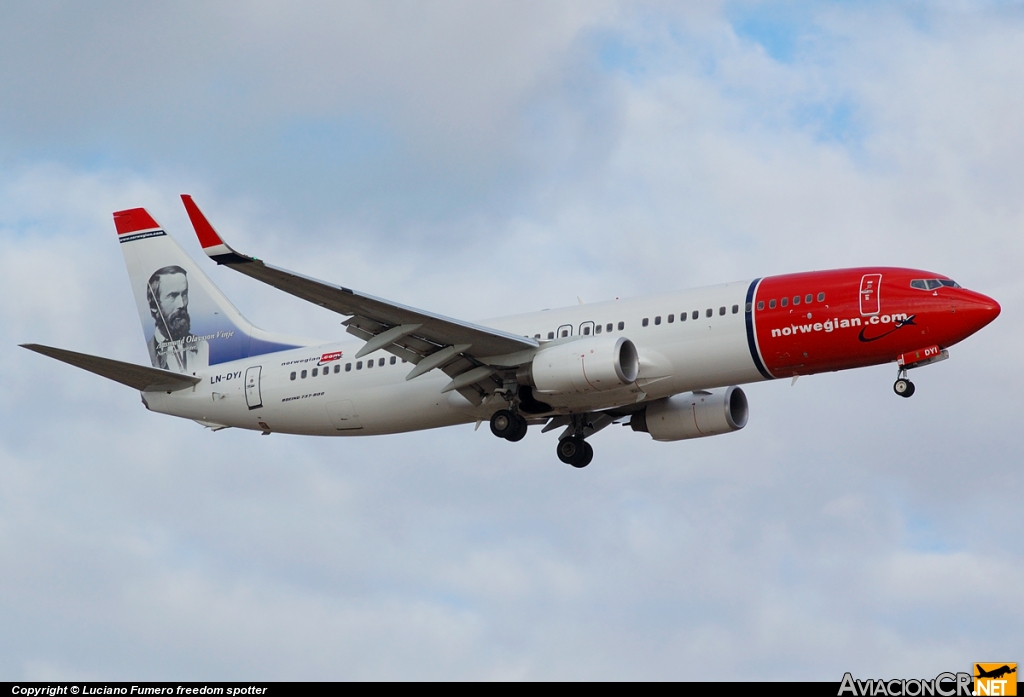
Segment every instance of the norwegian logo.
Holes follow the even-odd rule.
[[[881,339],[906,326],[916,326],[915,321],[917,315],[912,315],[908,317],[905,315],[893,315],[891,319],[893,324],[892,328],[870,337],[866,336],[867,327],[861,330],[858,338],[862,342],[871,342]]]
[[[850,318],[827,318],[822,321],[793,323],[788,326],[777,328],[772,328],[770,333],[773,338],[784,337],[821,332],[828,333],[838,330],[856,328],[861,328],[858,337],[861,342],[872,342],[884,337],[903,327],[915,325],[916,315],[908,315],[904,313],[889,314],[872,316],[864,320],[858,317]],[[876,328],[872,329],[870,325],[880,325]]]
[[[338,360],[340,360],[343,356],[343,351],[335,351],[337,352],[324,353],[320,358],[317,364],[319,366]]]

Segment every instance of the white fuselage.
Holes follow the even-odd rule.
[[[216,365],[195,374],[204,380],[193,388],[170,393],[146,392],[143,397],[151,410],[200,421],[210,425],[309,435],[370,435],[410,431],[478,421],[505,406],[505,401],[490,401],[476,407],[456,391],[441,393],[451,379],[438,369],[407,381],[412,366],[383,350],[355,359],[364,342],[354,339],[266,354],[253,358]],[[744,309],[749,280],[640,299],[596,303],[489,320],[479,324],[512,333],[554,342],[596,333],[628,337],[636,346],[640,360],[639,378],[627,388],[584,395],[535,395],[563,414],[622,406],[688,391],[748,383],[765,379],[755,366],[748,343]]]

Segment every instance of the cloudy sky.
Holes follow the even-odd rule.
[[[749,679],[931,676],[982,661],[1024,661],[1022,362],[1015,348],[1024,345],[1024,7],[1007,2],[515,2],[202,3],[4,3],[0,8],[0,621],[0,679]],[[951,360],[921,370],[913,400],[892,395],[893,366],[749,386],[752,420],[741,433],[667,445],[620,427],[595,436],[595,463],[579,472],[556,461],[554,434],[533,433],[516,445],[467,427],[369,439],[321,439],[222,431],[146,412],[133,391],[15,347],[29,340],[146,364],[148,357],[109,214],[145,205],[195,257],[201,257],[177,197],[189,192],[237,246],[288,268],[444,314],[471,319],[802,270],[880,263],[934,269],[999,300],[1004,312],[994,324],[951,350]],[[252,321],[270,330],[342,338],[338,317],[223,269],[208,272]]]

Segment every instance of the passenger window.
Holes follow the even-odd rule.
[[[312,377],[316,377],[318,374],[318,368],[313,368],[312,371],[311,375]]]
[[[296,379],[296,372],[292,371],[290,374],[290,380],[294,380],[293,381]]]
[[[350,363],[346,363],[345,367],[345,371],[347,372],[351,372],[352,366],[352,364]]]
[[[719,310],[719,314],[720,316],[724,316],[726,313],[726,308],[725,306],[721,306]]]
[[[788,297],[783,297],[781,300],[781,307],[787,307],[788,305]]]
[[[647,327],[649,323],[649,319],[647,318],[643,318],[642,322],[642,326],[645,327]]]
[[[300,374],[301,379],[305,379],[307,376],[307,372],[306,370],[302,370]]]
[[[706,317],[710,319],[713,315],[713,309],[711,308],[707,308],[706,313]]]
[[[764,310],[765,305],[764,301],[758,301],[757,308],[759,311]]]
[[[808,293],[805,297],[805,303],[808,304],[812,303],[813,299],[813,295]]]
[[[668,314],[667,321],[669,323],[674,323],[675,316],[674,314],[670,314],[669,316]]]
[[[823,302],[825,299],[825,293],[823,292],[819,292],[817,299],[818,302]]]
[[[385,358],[383,357],[378,360],[378,366],[383,367],[385,364]]]
[[[356,364],[356,369],[357,371],[362,369],[363,367],[363,363],[362,361],[358,361]]]
[[[601,334],[602,332],[602,325],[598,324],[595,328],[595,334]]]
[[[367,369],[372,369],[370,368],[374,367],[375,361],[372,359],[368,361],[367,360],[366,365]]]
[[[793,297],[793,303],[794,307],[799,305],[801,301],[801,297],[798,295]]]
[[[776,306],[776,300],[772,298],[769,302],[769,309],[774,309]]]
[[[656,326],[661,324],[661,320],[662,320],[661,316],[656,316],[654,322]]]
[[[339,364],[335,364],[333,372],[336,373],[334,374],[340,373],[341,367],[341,365]]]
[[[613,325],[612,323],[608,323],[606,326],[606,332],[612,332],[613,330]]]
[[[618,330],[623,330],[625,325],[624,321],[620,321],[617,326],[618,326]]]
[[[732,314],[737,314],[739,310],[739,306],[737,305],[733,305],[732,308]]]
[[[323,376],[329,376],[330,372],[330,368],[329,366],[325,366],[322,372]]]
[[[688,317],[688,313],[684,312],[680,314],[680,319],[681,323],[686,321]]]
[[[692,312],[692,318],[693,320],[697,320],[699,317],[699,311],[696,310]]]
[[[397,361],[397,357],[393,356],[390,359],[390,363],[391,365],[395,365]],[[539,338],[539,335],[536,337]]]
[[[548,332],[548,338],[549,340],[553,340],[554,338],[554,332]]]

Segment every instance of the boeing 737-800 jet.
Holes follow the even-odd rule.
[[[235,251],[224,242],[189,196],[181,196],[204,252],[215,262],[347,317],[343,323],[354,338],[344,342],[314,341],[267,332],[252,326],[143,208],[114,212],[114,222],[143,326],[152,368],[34,344],[28,348],[140,390],[147,409],[194,420],[213,429],[236,427],[270,433],[347,436],[395,433],[489,420],[493,434],[510,441],[522,440],[531,424],[545,432],[561,428],[557,446],[559,460],[579,468],[590,463],[594,451],[586,439],[612,423],[621,423],[663,442],[723,434],[746,426],[749,406],[739,384],[896,362],[895,393],[907,398],[915,392],[906,371],[948,358],[948,348],[992,322],[1001,310],[995,301],[936,273],[903,268],[871,267],[773,276],[651,297],[583,305],[473,323],[452,319],[282,270]]]

